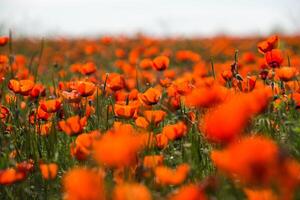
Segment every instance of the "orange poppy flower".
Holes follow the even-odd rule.
[[[77,91],[79,92],[82,97],[87,97],[93,95],[96,89],[96,87],[94,83],[85,81],[81,81],[83,82],[79,82],[77,87]]]
[[[280,80],[285,81],[289,81],[291,80],[298,75],[299,72],[298,71],[295,67],[283,67],[276,69],[276,74],[279,78]]]
[[[125,81],[123,76],[119,74],[115,73],[112,73],[108,74],[106,82],[107,87],[114,91],[116,91],[124,88],[125,86]],[[103,79],[104,80],[106,79],[106,75]]]
[[[278,162],[278,157],[279,153],[278,148],[275,143],[271,140],[267,138],[260,136],[250,137],[244,138],[240,141],[235,142],[231,144],[223,150],[214,150],[211,154],[211,158],[218,169],[233,178],[242,181],[243,183],[258,184],[262,184],[271,183],[276,175],[276,171]],[[234,162],[232,162],[232,158],[234,158]]]
[[[141,128],[145,128],[144,129],[148,128],[149,124],[149,122],[143,117],[137,117],[135,121],[136,126]]]
[[[1,119],[4,123],[6,121],[10,114],[10,112],[8,108],[2,105],[0,105],[0,121]]]
[[[172,200],[206,200],[207,198],[204,191],[202,190],[201,186],[193,184],[188,184],[190,185],[185,185],[180,188],[167,199]]]
[[[269,90],[261,89],[263,90],[255,90],[252,92],[245,94],[238,94],[234,95],[226,101],[217,107],[212,109],[205,114],[201,123],[200,121],[199,127],[207,138],[208,139],[214,142],[218,142],[223,143],[229,142],[235,139],[240,135],[247,124],[251,117],[259,113],[268,105],[269,99]]]
[[[162,133],[162,134],[166,135],[169,140],[174,140],[180,138],[185,135],[187,134],[187,129],[186,125],[182,122],[178,122],[178,123],[172,125],[168,125],[163,128]]]
[[[190,61],[195,63],[200,61],[201,59],[200,55],[192,51],[188,50],[179,50],[181,51],[177,51],[176,55],[176,59],[179,61]]]
[[[55,179],[57,175],[58,167],[56,163],[52,163],[46,164],[43,163],[39,164],[39,167],[43,178],[47,180],[51,179]]]
[[[221,75],[224,80],[227,81],[231,80],[233,76],[232,72],[229,70],[224,70]]]
[[[64,193],[63,198],[65,200],[77,200],[81,199],[98,200],[103,200],[105,199],[105,195],[103,179],[103,171],[102,173],[94,171],[84,168],[75,168],[70,170],[64,175],[63,180],[63,189]]]
[[[123,183],[125,184],[120,184],[115,187],[113,193],[113,200],[150,200],[152,199],[150,191],[147,188],[147,187],[141,184],[137,183]]]
[[[162,185],[178,185],[182,183],[186,178],[188,174],[190,168],[188,164],[182,164],[178,166],[177,167],[175,170],[164,166],[159,166],[155,168],[155,176],[156,182]]]
[[[268,65],[273,68],[278,68],[282,64],[284,60],[283,53],[282,54],[281,50],[277,49],[273,49],[273,50],[266,52],[265,57],[265,59]]]
[[[148,111],[144,111],[144,116],[149,123],[154,123],[152,124],[156,125],[162,121],[163,121],[166,115],[166,112],[165,112],[161,110],[146,110]]]
[[[118,168],[121,167],[130,166],[137,162],[136,157],[138,152],[142,147],[142,142],[138,136],[132,133],[130,129],[125,127],[120,127],[117,132],[108,132],[101,137],[100,140],[95,141],[94,146],[94,157],[97,162],[102,165],[106,165],[110,167],[114,167]]]
[[[81,118],[77,115],[75,116],[69,117],[68,119],[60,121],[59,122],[58,124],[61,129],[68,135],[73,136],[71,135],[76,135],[82,132],[84,127],[85,126],[87,122],[87,118],[85,117]]]
[[[31,91],[29,95],[30,95],[31,98],[37,98],[39,96],[44,96],[46,95],[46,91],[44,86],[42,84],[36,83],[38,84],[35,84]]]
[[[276,35],[273,35],[266,39],[268,40],[263,41],[258,44],[258,48],[259,52],[264,53],[265,53],[272,50],[273,49],[277,48],[279,39],[280,38]]]
[[[14,183],[25,179],[26,177],[26,173],[19,171],[13,168],[8,168],[4,170],[0,170],[0,185],[9,185]]]
[[[1,38],[0,36],[0,46],[4,46],[8,43],[9,39],[10,38],[6,36],[2,36]]]
[[[229,90],[222,86],[216,85],[214,85],[210,87],[206,87],[206,86],[194,89],[191,93],[187,94],[184,98],[184,101],[187,106],[192,107],[206,108],[215,106],[216,105],[223,102],[229,94]]]
[[[148,155],[150,156],[145,156],[143,162],[143,164],[144,168],[151,169],[153,169],[158,166],[163,164],[164,157],[161,155]]]
[[[137,104],[134,102],[130,102],[128,105],[124,104],[119,104],[119,103],[114,105],[114,110],[115,114],[117,117],[132,118],[137,114],[138,108],[138,104]]]
[[[61,107],[61,100],[59,99],[50,99],[52,100],[48,100],[44,101],[45,100],[40,101],[40,107],[44,112],[51,113],[57,112]]]
[[[34,82],[31,80],[22,80],[18,81],[18,80],[11,79],[8,84],[8,88],[12,91],[17,94],[21,94],[21,95],[25,96],[29,95],[30,91],[32,90],[34,86]]]
[[[148,58],[144,58],[146,59],[141,60],[139,64],[140,68],[146,70],[144,69],[148,69],[152,67],[152,60]]]
[[[152,62],[152,66],[155,70],[160,71],[162,71],[166,69],[167,67],[168,69],[169,63],[170,62],[168,57],[164,56],[159,56],[155,58]]]
[[[139,99],[141,102],[142,103],[146,105],[152,105],[157,104],[161,97],[161,93],[158,89],[152,88],[147,89],[143,94],[140,94],[138,95]]]
[[[37,117],[39,120],[43,120],[47,121],[48,120],[52,117],[52,113],[45,112],[41,107],[40,105],[37,110]],[[32,112],[29,117],[32,118],[32,116],[34,121],[35,114],[36,113]]]
[[[96,131],[93,131],[89,133],[85,133],[78,135],[78,136],[73,144],[71,144],[71,148],[70,148],[72,156],[79,160],[86,160],[87,158],[91,153],[92,149],[92,145],[95,138],[99,138],[100,136],[100,132]]]
[[[91,62],[88,62],[86,63],[82,65],[81,64],[80,70],[81,74],[86,75],[90,75],[96,72],[97,68],[96,70],[96,66],[95,63]]]
[[[161,133],[155,135],[156,146],[161,149],[166,148],[168,144],[168,140],[169,141],[167,136]]]
[[[270,189],[255,189],[245,188],[244,191],[246,195],[248,200],[279,200],[279,197]]]

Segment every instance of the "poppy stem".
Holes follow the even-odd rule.
[[[13,31],[9,30],[9,46],[8,44],[9,50],[9,58],[10,74],[10,78],[13,78],[14,77],[13,70],[12,66],[14,61],[13,52],[13,39],[12,32]]]
[[[213,59],[211,58],[210,60],[212,72],[212,74],[214,78],[215,80],[216,78],[215,72]]]
[[[44,38],[42,38],[41,43],[39,55],[38,61],[34,74],[34,80],[37,81],[37,79],[38,69],[41,63],[41,61],[44,49]]]

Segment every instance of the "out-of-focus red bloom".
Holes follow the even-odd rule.
[[[212,151],[211,156],[212,159],[217,168],[231,177],[239,180],[244,183],[251,184],[270,184],[273,180],[276,175],[276,171],[278,163],[278,149],[275,143],[270,139],[259,136],[249,137],[245,138],[240,141],[235,142],[229,145],[226,149],[222,150],[216,150]],[[234,158],[234,162],[232,162],[232,158]]]
[[[118,129],[118,131],[110,131],[101,137],[100,140],[95,141],[94,146],[94,157],[97,162],[102,165],[106,165],[110,167],[121,167],[130,166],[136,163],[136,156],[138,152],[142,147],[142,142],[140,137],[132,132],[132,129],[127,126],[123,126],[121,125]]]
[[[125,184],[120,184],[115,187],[113,193],[113,200],[152,200],[151,194],[147,187],[141,184],[137,183],[123,183]]]
[[[188,164],[182,164],[178,166],[177,167],[175,170],[164,166],[159,166],[155,168],[155,178],[157,183],[163,185],[178,185],[182,183],[186,178],[188,174],[190,168]]]
[[[201,187],[201,186],[194,184],[188,184],[190,185],[185,185],[180,188],[167,199],[170,200],[206,200],[207,198],[205,194],[205,193]]]
[[[10,38],[6,36],[2,36],[1,38],[0,36],[0,46],[4,46],[8,43],[9,39]]]
[[[268,65],[273,68],[277,68],[280,67],[284,60],[283,53],[282,54],[281,50],[277,49],[273,49],[273,50],[266,52],[265,57],[265,59]]]
[[[280,80],[285,81],[289,81],[291,80],[299,74],[298,70],[294,67],[282,67],[277,69],[276,68],[276,72],[275,70],[277,76],[278,76]]]
[[[143,167],[147,169],[153,169],[158,166],[163,164],[164,157],[161,155],[148,155],[150,156],[145,156],[143,162]]]
[[[0,170],[0,185],[9,185],[14,183],[25,179],[26,177],[26,173],[23,172],[13,168],[6,168],[8,169]]]
[[[64,175],[63,180],[63,188],[64,194],[63,199],[66,200],[77,200],[81,199],[96,200],[104,200],[105,198],[104,184],[103,181],[104,172],[99,172],[84,168],[75,168],[70,170]]]
[[[69,118],[65,120],[59,121],[59,127],[68,135],[73,136],[71,135],[76,135],[82,132],[84,127],[85,126],[87,122],[87,118],[85,117],[81,118],[77,115],[75,116],[69,117]]]
[[[258,48],[259,52],[263,53],[267,53],[269,51],[273,50],[273,49],[277,48],[279,39],[277,35],[272,35],[274,36],[271,36],[264,41],[263,41],[258,44]]]
[[[31,159],[27,160],[29,161],[24,161],[16,164],[16,167],[17,171],[23,172],[26,173],[33,171],[34,167],[34,161]]]
[[[96,72],[97,68],[96,70],[96,66],[95,63],[91,62],[88,62],[86,63],[82,65],[81,64],[80,71],[83,75],[90,75]]]
[[[155,70],[160,71],[162,71],[166,69],[167,67],[168,69],[169,63],[170,62],[168,57],[164,56],[159,56],[155,58],[152,62],[152,66]]]
[[[226,101],[217,107],[211,110],[205,114],[203,120],[199,125],[200,130],[202,130],[205,136],[211,141],[224,143],[229,142],[235,139],[242,133],[244,128],[247,124],[251,117],[260,112],[267,106],[270,99],[270,91],[266,89],[262,89],[258,90],[255,90],[252,92],[244,94],[240,94],[234,95]]]

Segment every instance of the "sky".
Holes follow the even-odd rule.
[[[211,36],[220,34],[239,35],[249,35],[254,34],[267,35],[276,30],[281,30],[288,34],[293,34],[300,33],[300,0],[0,0],[0,28],[6,33],[10,28],[15,33],[20,35],[37,36],[53,36],[57,35],[68,36],[92,36],[100,34],[125,34],[130,35],[140,32],[151,35],[166,36],[172,35],[189,36],[199,35],[200,36]]]

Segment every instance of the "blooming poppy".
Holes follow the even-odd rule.
[[[4,121],[2,122],[6,121],[10,114],[10,112],[8,108],[2,105],[0,105],[0,120]]]
[[[266,52],[265,57],[265,59],[268,65],[273,68],[277,68],[280,67],[284,60],[283,53],[282,54],[281,50],[277,49],[273,49],[273,50]]]
[[[14,183],[25,179],[26,177],[26,173],[23,172],[13,168],[6,168],[8,169],[0,170],[0,185],[9,185]]]
[[[190,168],[189,165],[184,163],[185,164],[182,164],[178,165],[176,169],[172,169],[165,166],[157,166],[155,169],[155,179],[158,184],[165,185],[178,185],[182,183],[186,178],[188,174]]]
[[[63,198],[65,200],[77,200],[81,199],[98,200],[103,200],[105,199],[105,195],[103,179],[103,171],[102,173],[98,172],[85,168],[73,168],[66,173],[63,178],[63,189],[64,193]]]
[[[164,157],[161,155],[148,155],[150,156],[145,156],[143,160],[143,164],[144,168],[150,169],[154,169],[155,167],[163,164]]]
[[[147,187],[142,184],[138,183],[124,183],[122,184],[116,185],[113,192],[113,200],[150,200],[152,199],[150,191],[147,188]]]
[[[11,79],[8,84],[8,88],[12,91],[17,94],[21,94],[21,95],[25,96],[29,95],[30,91],[32,90],[34,86],[34,82],[31,80],[20,80],[20,81],[13,79]]]
[[[141,128],[145,128],[144,129],[148,128],[149,124],[149,122],[143,117],[137,117],[135,121],[136,126]]]
[[[272,50],[273,49],[277,48],[279,39],[280,38],[276,35],[272,35],[274,36],[271,36],[264,41],[263,41],[258,44],[258,48],[259,52],[263,53],[267,53],[267,52]]]
[[[138,105],[137,104],[133,102],[134,103],[127,104],[129,105],[123,104],[119,104],[119,103],[114,105],[114,112],[117,117],[131,118],[135,116],[133,115],[136,115],[138,109]]]
[[[271,183],[276,175],[276,171],[278,163],[278,155],[279,151],[277,145],[271,140],[267,138],[261,136],[245,137],[240,141],[235,142],[231,144],[223,150],[216,150],[212,151],[211,156],[212,159],[217,168],[226,174],[233,178],[236,178],[244,183],[249,184],[267,184]],[[231,161],[234,157],[234,162]]]
[[[51,113],[57,112],[61,107],[61,99],[51,99],[49,100],[44,101],[46,100],[44,100],[40,101],[40,107],[44,112]]]
[[[96,87],[94,83],[86,81],[81,81],[83,82],[79,82],[77,86],[77,90],[82,97],[87,97],[93,95],[96,89]]]
[[[283,81],[287,81],[291,80],[299,74],[298,70],[294,67],[282,67],[275,70],[276,74],[279,78],[279,79]]]
[[[82,65],[81,64],[80,70],[81,74],[86,75],[90,75],[96,72],[97,68],[96,70],[96,66],[95,63],[91,62],[88,62],[86,63]]]
[[[94,141],[94,157],[97,162],[102,165],[106,165],[110,167],[117,167],[115,168],[130,166],[136,162],[136,156],[138,152],[142,147],[141,138],[136,135],[128,128],[124,127],[119,128],[117,133],[109,131],[105,134],[98,140]]]
[[[203,190],[199,185],[193,184],[189,184],[181,187],[176,191],[170,195],[169,200],[206,200],[207,198],[204,191]]]
[[[154,88],[150,88],[148,89],[143,93],[138,95],[139,98],[141,102],[142,103],[146,105],[152,105],[157,104],[161,97],[161,92],[157,89]]]
[[[68,102],[71,103],[79,103],[81,101],[81,97],[80,93],[76,90],[73,90],[69,92],[67,91],[63,91],[60,93],[62,98]],[[84,91],[83,92],[84,94]]]
[[[115,73],[111,73],[107,75],[107,77],[106,83],[107,87],[114,91],[116,91],[124,88],[125,86],[125,81],[123,76],[119,74]],[[106,78],[106,77],[104,77],[104,81]]]
[[[72,156],[79,160],[86,160],[89,155],[90,155],[92,151],[93,140],[100,137],[100,133],[97,131],[93,131],[89,133],[85,133],[78,135],[74,143],[71,144],[71,148],[70,148]]]
[[[39,96],[45,96],[46,94],[46,90],[44,86],[42,84],[36,83],[32,89],[29,95],[30,95],[31,98],[37,98]]]
[[[81,118],[77,115],[75,116],[69,117],[68,119],[59,121],[58,124],[61,129],[68,135],[73,136],[71,135],[76,135],[82,132],[84,127],[85,126],[87,122],[87,118],[85,117]]]
[[[152,124],[156,125],[162,121],[163,121],[166,115],[166,112],[165,112],[161,110],[147,110],[145,111],[144,112],[144,116],[149,123],[154,123]]]
[[[187,131],[187,128],[185,124],[181,121],[177,123],[172,125],[168,125],[163,128],[162,133],[162,134],[166,135],[169,140],[174,140],[179,138],[185,135],[186,135]]]
[[[170,62],[168,57],[164,56],[159,56],[155,58],[152,62],[152,66],[155,70],[160,71],[162,71],[166,69],[167,67],[168,69],[169,63]]]

